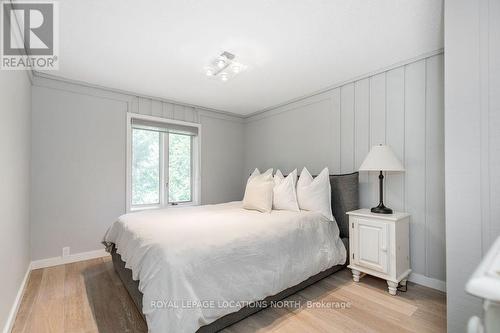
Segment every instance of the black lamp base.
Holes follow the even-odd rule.
[[[373,213],[382,214],[391,214],[393,213],[392,209],[385,207],[384,203],[383,202],[383,181],[384,177],[382,171],[381,170],[378,179],[379,177],[379,205],[376,207],[371,208],[371,212]]]
[[[373,213],[382,214],[392,214],[393,212],[393,210],[387,207],[385,207],[383,203],[382,203],[375,207],[371,208],[371,212]]]

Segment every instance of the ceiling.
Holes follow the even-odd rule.
[[[152,0],[148,1],[126,0],[60,0],[60,70],[47,73],[69,79],[244,115],[250,114],[317,91],[338,83],[420,55],[443,48],[443,6],[441,1],[431,0],[314,0],[310,1],[234,0]],[[248,66],[247,70],[225,83],[205,76],[204,67],[223,50],[236,54],[236,60]]]

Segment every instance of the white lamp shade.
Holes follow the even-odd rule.
[[[401,162],[389,146],[385,145],[378,145],[372,147],[372,148],[361,165],[358,171],[390,171],[397,172],[404,171],[404,168]]]

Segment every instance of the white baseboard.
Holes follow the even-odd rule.
[[[84,252],[73,254],[63,257],[62,256],[49,258],[45,259],[36,260],[31,262],[31,269],[37,269],[66,264],[86,260],[102,257],[110,255],[103,249],[98,250]]]
[[[421,285],[444,292],[446,292],[446,282],[444,281],[432,278],[419,274],[415,273],[411,273],[408,280],[417,284]]]
[[[29,264],[28,267],[24,277],[21,284],[19,288],[15,299],[6,321],[3,331],[3,333],[10,333],[13,327],[17,313],[19,309],[21,302],[31,270],[31,266]]]

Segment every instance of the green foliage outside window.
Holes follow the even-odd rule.
[[[191,201],[191,186],[192,188],[191,179],[192,166],[191,155],[191,144],[192,136],[169,133],[169,202],[182,202]]]
[[[132,177],[132,205],[138,205],[159,204],[160,200],[160,174],[159,170],[160,162],[159,142],[161,133],[152,131],[137,129],[133,129],[132,146],[133,144]]]

